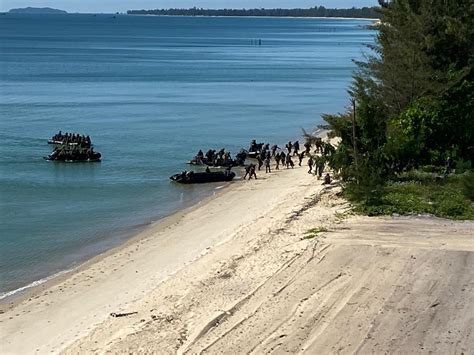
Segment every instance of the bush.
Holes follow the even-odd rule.
[[[472,166],[471,162],[460,159],[456,161],[455,173],[458,174],[463,174],[472,170]]]
[[[462,184],[461,182],[462,189],[464,196],[472,202],[474,201],[474,172],[470,171],[470,172],[465,173],[463,177],[462,178]]]
[[[461,175],[449,175],[446,180],[439,181],[432,178],[433,174],[428,174],[417,171],[413,171],[402,175],[398,180],[389,182],[378,188],[376,198],[365,198],[363,194],[357,193],[361,186],[355,187],[351,183],[344,191],[346,197],[355,204],[355,211],[369,216],[384,215],[396,213],[401,215],[430,214],[440,217],[455,219],[474,219],[474,176],[472,172]]]
[[[442,174],[444,170],[444,167],[433,165],[424,165],[419,168],[422,172],[429,173],[431,173]]]

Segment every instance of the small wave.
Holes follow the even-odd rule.
[[[27,285],[14,290],[1,293],[0,294],[0,300],[2,300],[6,298],[14,295],[27,289],[35,287],[45,283],[57,277],[70,272],[74,270],[75,269],[69,269],[57,273],[50,276],[33,282]]]

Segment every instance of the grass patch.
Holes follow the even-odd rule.
[[[341,221],[347,218],[348,216],[353,214],[352,210],[347,210],[349,211],[341,212],[336,212],[335,211],[334,216],[337,220]]]
[[[453,174],[444,180],[437,179],[435,174],[418,171],[412,171],[401,176],[395,181],[390,181],[370,192],[370,196],[363,196],[355,185],[348,185],[345,190],[345,195],[355,206],[355,211],[359,213],[373,216],[378,215],[388,215],[396,213],[402,215],[425,214],[431,214],[439,217],[462,220],[474,220],[473,190],[474,184],[474,176],[473,172],[457,175]]]
[[[306,232],[304,237],[301,239],[312,239],[316,237],[321,233],[328,232],[328,229],[324,227],[320,226],[320,227],[310,229]]]

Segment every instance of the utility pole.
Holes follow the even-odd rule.
[[[357,172],[358,170],[357,150],[356,141],[356,131],[355,127],[356,111],[356,102],[354,98],[350,101],[352,101],[352,106],[353,110],[352,115],[352,135],[353,145],[354,155],[354,159],[356,170]]]

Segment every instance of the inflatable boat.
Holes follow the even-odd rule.
[[[216,172],[207,172],[197,173],[192,171],[190,172],[185,172],[171,176],[170,179],[176,182],[184,184],[208,183],[217,182],[227,182],[233,180],[236,174],[232,171]]]

